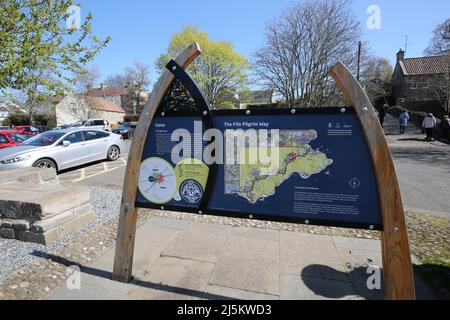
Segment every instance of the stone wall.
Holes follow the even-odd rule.
[[[52,169],[43,169],[31,168],[0,172],[0,237],[48,245],[73,232],[81,227],[94,221],[96,216],[91,207],[89,190],[87,187],[71,185],[58,185],[56,178],[56,172]]]

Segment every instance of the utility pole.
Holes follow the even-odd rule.
[[[361,55],[362,43],[363,42],[359,41],[358,46],[358,54],[357,71],[357,80],[360,81],[361,62]]]

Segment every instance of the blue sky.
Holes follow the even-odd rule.
[[[172,34],[179,31],[186,25],[194,25],[207,32],[213,40],[224,40],[231,41],[238,52],[249,58],[254,50],[264,43],[264,25],[294,1],[289,0],[166,0],[81,0],[82,16],[89,11],[94,15],[94,33],[101,37],[111,35],[113,39],[109,46],[92,63],[100,68],[103,77],[112,74],[122,72],[126,66],[131,66],[135,60],[151,66],[151,79],[153,83],[158,79],[153,67],[155,59],[166,49]],[[420,56],[428,45],[433,28],[450,16],[450,1],[444,0],[415,1],[409,0],[354,0],[353,9],[363,27],[364,38],[369,41],[372,54],[390,59],[394,64],[396,52],[405,44],[405,35],[409,35],[409,48],[406,56]],[[370,30],[365,26],[368,18],[367,9],[369,5],[378,5],[381,10],[381,30]]]

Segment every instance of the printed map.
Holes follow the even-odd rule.
[[[314,130],[296,131],[280,131],[278,147],[272,146],[266,143],[269,157],[273,151],[278,152],[278,160],[276,164],[269,165],[265,165],[258,161],[249,161],[252,155],[259,155],[258,147],[249,147],[248,141],[242,145],[238,145],[235,151],[235,159],[242,159],[239,164],[231,164],[227,161],[225,165],[225,194],[231,195],[236,194],[246,199],[252,204],[274,195],[278,187],[291,177],[296,174],[304,179],[308,179],[313,175],[318,174],[322,172],[333,163],[333,160],[327,158],[326,154],[312,148],[309,143],[317,139],[319,134]]]

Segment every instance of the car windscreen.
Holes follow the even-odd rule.
[[[53,144],[66,134],[62,132],[45,132],[28,140],[23,143],[24,145],[37,146],[49,146]]]
[[[88,122],[86,121],[79,121],[72,126],[74,127],[82,127]]]
[[[30,137],[29,135],[19,134],[9,134],[10,138],[16,143],[22,143],[30,139]]]

